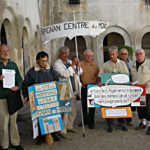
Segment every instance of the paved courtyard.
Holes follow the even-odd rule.
[[[150,149],[150,136],[146,135],[146,128],[145,130],[137,131],[133,128],[139,123],[136,112],[133,112],[133,120],[134,126],[132,127],[128,127],[128,132],[125,132],[119,129],[117,129],[117,121],[115,122],[116,126],[115,131],[111,132],[113,133],[108,133],[106,130],[107,128],[105,119],[102,119],[101,116],[100,110],[98,107],[96,110],[95,121],[96,121],[95,125],[95,129],[91,130],[86,126],[85,127],[86,134],[84,139],[82,133],[82,129],[81,127],[77,127],[77,124],[81,121],[80,112],[80,100],[78,103],[78,112],[77,117],[75,123],[75,127],[81,132],[79,133],[70,133],[70,134],[72,138],[71,140],[66,140],[62,139],[61,141],[57,142],[56,142],[52,145],[48,145],[44,143],[43,144],[39,146],[35,145],[35,142],[32,137],[32,127],[31,122],[28,111],[22,112],[25,114],[18,120],[19,129],[21,137],[21,144],[24,146],[25,150],[77,150],[100,150],[98,149],[105,150],[146,150]]]

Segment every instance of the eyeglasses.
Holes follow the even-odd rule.
[[[145,53],[136,53],[136,55],[143,55]]]
[[[1,50],[2,53],[8,53],[10,51],[8,50]]]
[[[126,53],[121,53],[121,55],[129,55]]]

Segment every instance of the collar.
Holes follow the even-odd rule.
[[[144,66],[147,61],[146,58],[145,61],[139,66]],[[136,60],[133,64],[134,67],[136,67]]]
[[[91,63],[87,63],[86,61],[82,61],[87,65],[94,65],[94,64],[93,60]]]
[[[121,60],[119,59],[118,58],[116,63],[115,63],[110,60],[111,63],[116,64],[120,63]]]
[[[36,71],[40,71],[41,70],[40,66],[36,63],[34,67],[35,72]],[[49,64],[47,64],[46,68],[43,70],[49,70],[50,68]]]

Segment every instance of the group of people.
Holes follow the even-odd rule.
[[[17,126],[16,124],[17,112],[12,115],[9,114],[7,106],[7,96],[13,92],[21,89],[24,99],[24,104],[27,104],[29,100],[28,91],[28,87],[34,84],[47,82],[54,81],[68,81],[69,90],[69,94],[71,101],[72,109],[72,113],[66,113],[62,114],[62,118],[64,129],[63,131],[45,135],[46,136],[39,135],[36,141],[37,144],[41,144],[45,139],[45,137],[50,137],[55,140],[59,141],[61,137],[65,139],[70,139],[71,137],[68,132],[76,133],[80,131],[74,128],[74,121],[76,117],[77,111],[77,100],[76,102],[77,97],[81,97],[81,101],[83,113],[83,118],[84,125],[88,125],[89,129],[95,129],[95,123],[94,119],[95,113],[95,108],[87,108],[87,85],[99,84],[101,87],[100,78],[100,73],[129,73],[132,81],[139,81],[139,84],[144,84],[146,88],[146,107],[138,107],[137,109],[140,122],[136,129],[138,130],[146,128],[146,125],[148,125],[147,134],[150,135],[150,62],[145,59],[145,51],[142,49],[138,49],[135,51],[136,61],[132,63],[128,58],[128,53],[127,49],[123,48],[118,53],[118,48],[115,46],[111,46],[108,51],[110,60],[103,64],[101,68],[93,61],[93,53],[90,49],[85,50],[84,55],[84,60],[80,62],[79,58],[73,56],[72,60],[68,60],[69,56],[69,49],[66,47],[60,47],[58,51],[58,58],[52,67],[48,64],[49,55],[46,52],[42,51],[37,54],[36,59],[36,63],[26,74],[23,81],[18,69],[17,65],[9,59],[10,50],[7,45],[4,44],[0,46],[0,106],[1,113],[0,114],[0,145],[2,150],[7,150],[10,145],[17,150],[23,150],[23,148],[20,144],[20,140]],[[5,78],[2,74],[2,69],[11,69],[15,70],[15,86],[10,89],[3,88],[3,79]],[[127,125],[132,125],[132,118],[120,118],[118,120],[120,129],[124,131],[128,131]],[[106,119],[108,127],[108,132],[113,132],[114,126],[113,119]],[[82,122],[77,125],[82,126]],[[121,57],[118,60],[118,54]]]

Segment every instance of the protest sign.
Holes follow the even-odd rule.
[[[105,31],[109,24],[108,22],[98,21],[70,21],[66,22],[45,27],[41,29],[42,37],[43,42],[47,42],[53,39],[55,39],[63,37],[67,37],[71,39],[72,38],[76,36],[92,36],[94,37]]]
[[[132,115],[131,108],[129,107],[118,107],[114,108],[102,108],[102,118],[125,118],[132,117]]]
[[[136,84],[138,85],[134,85],[132,86],[137,86],[142,88],[143,90],[143,91],[140,97],[136,100],[131,103],[131,106],[140,107],[145,107],[146,105],[146,90],[144,85],[142,85]]]
[[[125,85],[123,84],[127,85],[130,84],[129,74],[123,74],[109,73],[102,73],[101,76],[101,84],[103,85],[104,84],[109,85],[110,84],[111,85],[118,84],[122,84]]]
[[[31,115],[33,123],[34,138],[38,135],[37,120],[39,120],[39,123],[42,135],[43,134],[45,134],[61,130],[63,130],[63,126],[60,114],[61,113],[71,112],[71,102],[69,96],[68,86],[68,82],[66,81],[62,81],[61,84],[66,86],[65,87],[65,88],[62,86],[57,86],[57,82],[49,82],[45,83],[37,84],[34,85],[29,87],[28,90],[30,102],[30,107]],[[61,101],[65,101],[67,103],[63,104],[59,101],[59,93],[63,92],[61,93],[65,92],[65,96],[63,97],[61,94]]]

